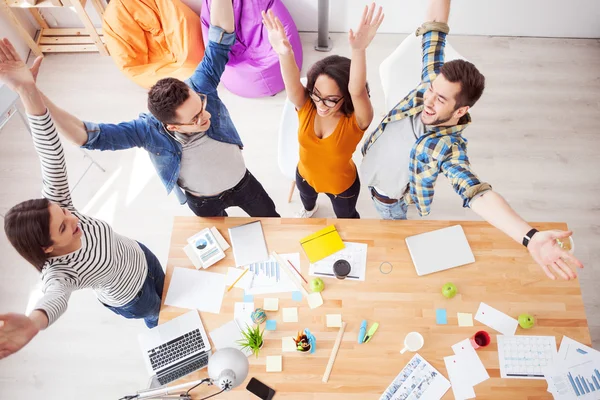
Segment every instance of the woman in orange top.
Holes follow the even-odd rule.
[[[281,22],[271,11],[263,15],[263,21],[269,33],[269,40],[279,58],[287,95],[298,111],[299,125],[300,160],[296,175],[296,182],[304,208],[296,216],[310,218],[316,211],[318,193],[325,193],[331,200],[337,218],[360,218],[356,205],[360,189],[360,182],[356,167],[352,160],[352,155],[373,118],[373,112],[366,80],[366,49],[374,37],[384,17],[380,6],[375,16],[375,3],[365,8],[358,31],[349,31],[349,41],[352,52],[352,60],[339,56],[329,56],[315,63],[307,73],[307,88],[300,82],[300,72],[295,62],[294,54]]]

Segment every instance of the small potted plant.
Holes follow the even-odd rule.
[[[238,342],[241,346],[243,350],[249,350],[257,357],[258,357],[260,350],[264,344],[263,336],[264,330],[261,333],[260,325],[256,325],[252,327],[248,325],[245,330],[242,331],[243,339],[240,339]]]

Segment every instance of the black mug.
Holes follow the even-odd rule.
[[[336,278],[342,280],[344,279],[350,274],[351,270],[351,266],[348,261],[341,259],[335,262],[333,266],[333,271]]]

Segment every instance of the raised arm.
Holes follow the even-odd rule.
[[[208,43],[202,60],[191,77],[188,82],[193,89],[197,92],[205,94],[216,92],[226,65],[229,60],[229,53],[235,42],[236,37],[234,32],[235,27],[232,0],[212,0],[210,7],[210,25],[208,35]]]
[[[274,50],[278,54],[282,76],[284,81],[287,97],[294,105],[296,109],[300,109],[306,103],[308,96],[306,89],[302,84],[300,80],[300,72],[295,60],[293,50],[282,23],[274,14],[270,9],[268,13],[262,12],[263,22],[268,32],[268,39]]]
[[[349,31],[349,43],[352,51],[351,60],[350,76],[348,88],[351,96],[354,107],[356,119],[359,127],[364,130],[368,128],[373,118],[373,110],[366,84],[366,50],[376,33],[384,18],[381,7],[380,6],[375,16],[374,14],[376,3],[372,3],[370,7],[365,6],[359,26],[356,33],[352,30]]]
[[[444,53],[447,33],[449,32],[448,21],[450,9],[450,0],[429,0],[425,21],[421,27],[417,30],[417,36],[422,35],[422,82],[429,82],[433,81],[439,72],[444,62]]]
[[[521,245],[525,235],[533,228],[514,211],[501,195],[491,190],[491,186],[480,181],[472,170],[466,154],[454,145],[446,154],[441,164],[441,170],[449,180],[455,190],[463,199],[464,205],[469,207],[486,221],[503,232]],[[564,260],[570,260],[574,266],[582,268],[581,262],[558,245],[555,239],[566,238],[573,233],[569,231],[543,231],[535,234],[527,247],[532,257],[540,266],[549,278],[555,279],[555,273],[564,279],[574,279],[577,275],[567,264]]]

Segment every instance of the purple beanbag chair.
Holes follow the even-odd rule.
[[[273,13],[281,20],[293,49],[298,67],[302,67],[302,48],[298,31],[291,16],[281,0],[233,0],[236,37],[236,42],[231,50],[230,58],[223,75],[221,81],[228,90],[237,95],[248,98],[256,98],[274,95],[284,89],[284,85],[280,70],[278,56],[273,50],[268,40],[268,33],[262,22],[261,11],[272,9]],[[210,6],[211,0],[203,0],[201,15],[203,37],[206,45],[208,38],[208,30],[210,23]]]

